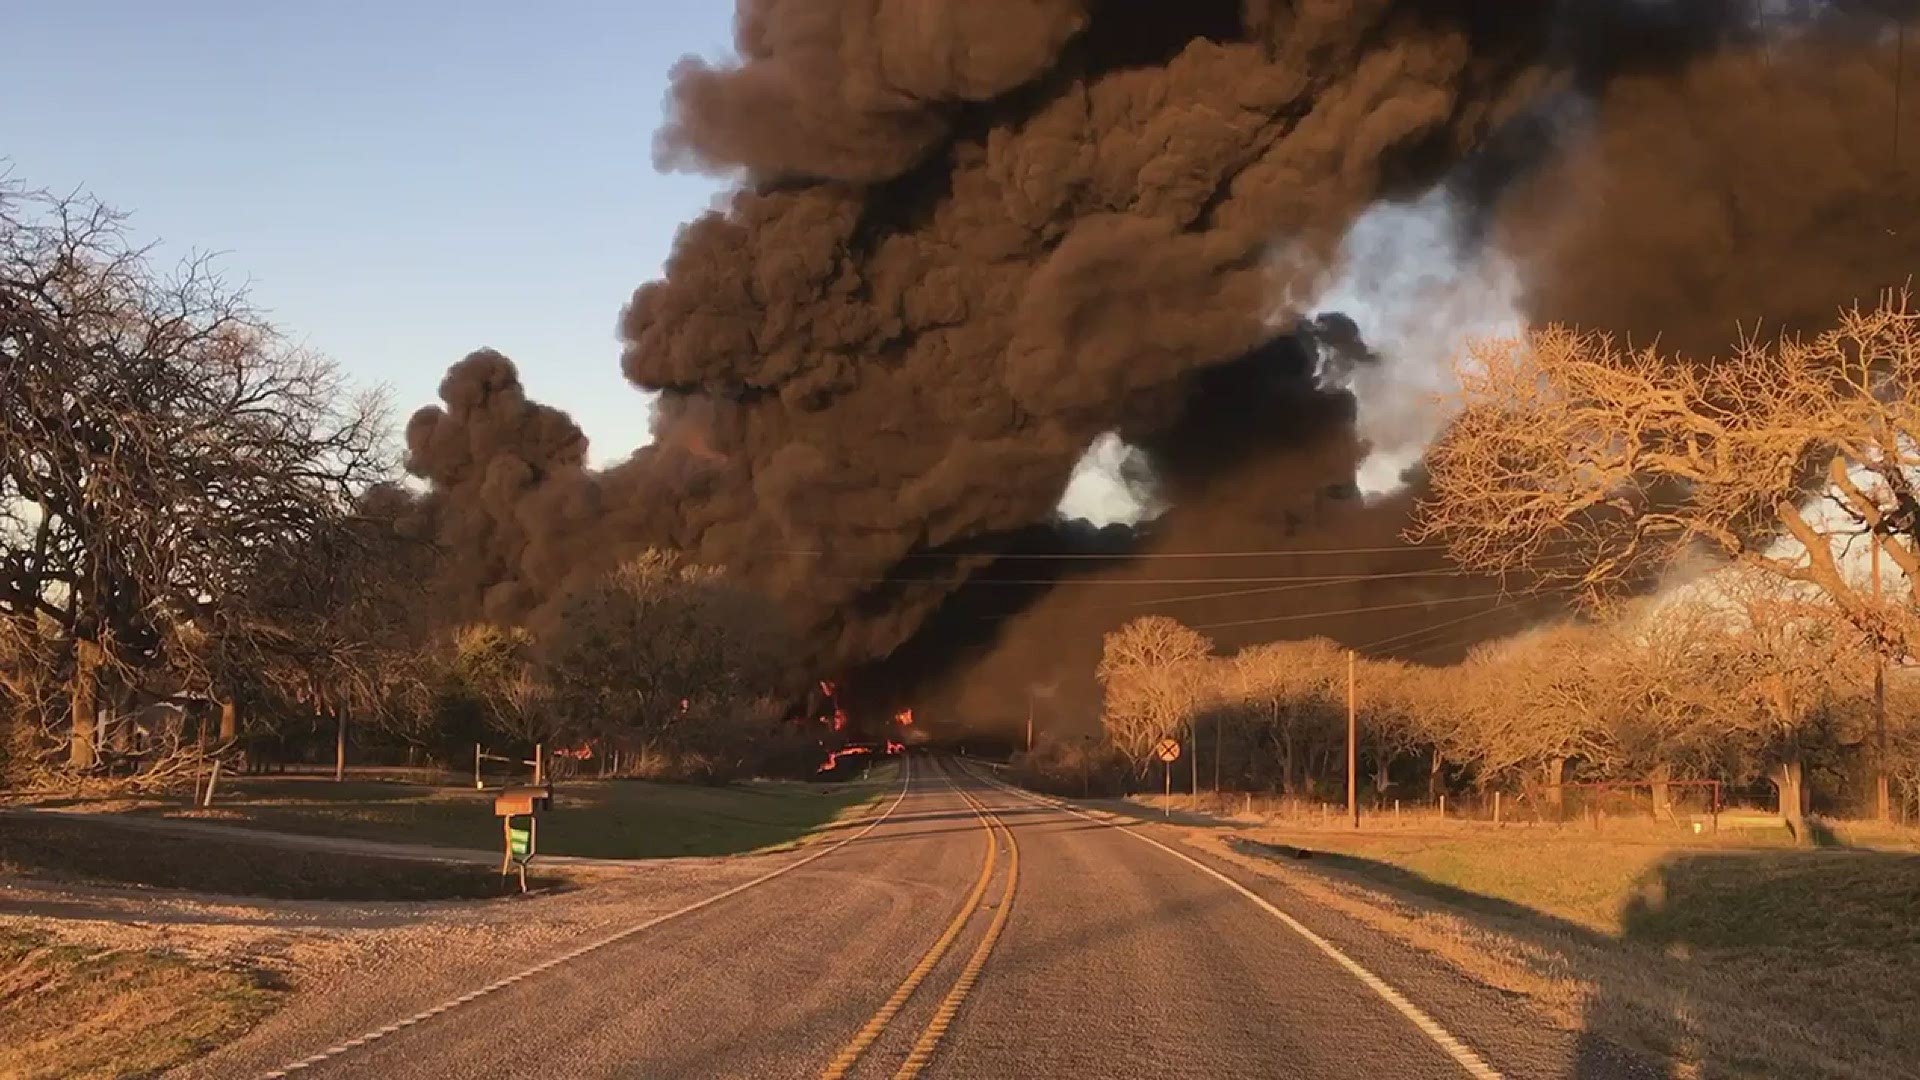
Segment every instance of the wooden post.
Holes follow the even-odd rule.
[[[533,786],[541,786],[544,781],[544,765],[543,744],[536,743],[533,762],[534,771]]]
[[[1876,641],[1874,664],[1874,711],[1876,730],[1875,771],[1876,819],[1884,823],[1891,821],[1890,780],[1888,770],[1888,742],[1884,671],[1884,651]],[[1872,586],[1876,614],[1876,618],[1880,617],[1881,596],[1880,545],[1879,535],[1874,533],[1870,545]]]
[[[336,706],[336,755],[334,777],[335,782],[343,782],[346,752],[347,714],[344,704]]]
[[[1501,793],[1497,789],[1494,793],[1493,812],[1493,822],[1497,825],[1501,823]]]
[[[1395,820],[1398,822],[1400,818],[1400,800],[1396,798],[1393,803]]]
[[[1444,821],[1446,815],[1446,796],[1444,792],[1439,795],[1438,801],[1439,815]]]
[[[215,790],[220,772],[221,762],[220,758],[215,758],[209,778],[203,803],[203,807],[211,807],[214,798]]]
[[[482,790],[484,785],[481,774],[482,752],[481,744],[476,742],[474,750],[474,785],[476,790]]]
[[[1347,734],[1347,810],[1352,826],[1357,829],[1360,824],[1360,813],[1357,789],[1357,714],[1355,690],[1356,653],[1350,649],[1348,653]]]
[[[1171,783],[1170,779],[1171,763],[1163,761],[1164,788],[1163,793],[1163,818],[1170,817],[1170,805]]]

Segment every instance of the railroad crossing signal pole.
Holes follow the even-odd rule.
[[[1352,826],[1357,829],[1360,823],[1360,813],[1357,792],[1357,733],[1356,684],[1356,654],[1350,649],[1348,655],[1347,720],[1347,810]]]
[[[1163,817],[1170,817],[1171,787],[1171,765],[1181,755],[1181,745],[1178,739],[1164,736],[1154,748],[1154,753],[1163,764]]]

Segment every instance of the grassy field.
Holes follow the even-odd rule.
[[[106,952],[56,944],[35,933],[0,927],[0,1033],[0,1076],[30,1080],[44,1078],[153,1077],[237,1036],[274,1008],[281,991],[270,989],[248,974],[207,968],[160,955],[129,952]]]
[[[476,899],[500,896],[510,888],[494,867],[376,857],[158,834],[116,826],[112,821],[65,817],[0,817],[0,875],[23,875],[61,881],[183,889],[222,894],[297,899],[384,900]],[[558,874],[536,872],[529,875],[529,888],[550,888],[562,883]]]
[[[1406,890],[1469,905],[1484,901],[1502,901],[1612,935],[1626,932],[1628,916],[1646,913],[1645,897],[1668,886],[1674,864],[1683,861],[1707,879],[1708,895],[1695,898],[1718,910],[1721,901],[1788,892],[1806,867],[1830,868],[1841,877],[1850,876],[1836,857],[1867,856],[1859,861],[1899,876],[1920,844],[1920,832],[1840,826],[1834,834],[1851,841],[1814,851],[1794,845],[1786,833],[1728,832],[1695,836],[1673,828],[1617,826],[1598,836],[1579,827],[1488,827],[1482,824],[1426,825],[1406,829],[1270,826],[1248,834],[1260,839],[1277,839],[1317,852],[1323,865],[1388,881]],[[1780,912],[1752,912],[1782,918]]]
[[[1574,829],[1470,827],[1364,831],[1267,827],[1245,830],[1237,849],[1338,884],[1358,885],[1393,901],[1366,918],[1506,989],[1527,993],[1560,1013],[1569,1025],[1661,1058],[1676,1077],[1916,1075],[1920,1054],[1920,906],[1920,860],[1909,837],[1840,828],[1839,837],[1880,837],[1884,845],[1799,849],[1738,834],[1700,837],[1652,827],[1609,838]]]
[[[774,849],[789,845],[891,790],[897,767],[886,763],[875,766],[866,782],[753,781],[717,786],[624,780],[566,782],[557,786],[554,807],[539,822],[538,847],[541,854],[617,858],[725,855]],[[478,792],[469,787],[301,778],[244,779],[223,790],[214,808],[204,810],[156,801],[132,806],[129,812],[210,821],[295,833],[490,850],[501,847],[500,823],[491,810],[495,791]]]

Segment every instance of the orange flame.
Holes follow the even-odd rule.
[[[910,707],[902,710],[895,715],[895,722],[902,726],[911,726],[914,722],[913,711]]]
[[[890,756],[904,753],[906,747],[902,744],[888,739],[886,746],[886,753]]]
[[[864,746],[849,746],[837,751],[830,752],[825,762],[818,768],[817,772],[828,772],[835,768],[840,758],[871,753],[871,748]]]

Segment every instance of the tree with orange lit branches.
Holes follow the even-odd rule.
[[[1726,358],[1695,364],[1648,349],[1623,349],[1605,335],[1557,327],[1473,346],[1461,370],[1463,412],[1427,458],[1431,487],[1413,536],[1420,541],[1442,541],[1460,564],[1545,586],[1571,584],[1598,598],[1643,588],[1688,552],[1704,551],[1820,591],[1849,623],[1891,658],[1909,656],[1920,639],[1920,492],[1913,469],[1920,464],[1920,312],[1904,292],[1871,307],[1846,310],[1835,327],[1809,339],[1788,337],[1768,345],[1750,339]],[[1841,565],[1847,543],[1875,537],[1908,583],[1891,602],[1877,602],[1871,589]]]
[[[1264,731],[1278,758],[1281,791],[1288,796],[1300,793],[1303,779],[1313,781],[1311,762],[1344,738],[1345,653],[1339,646],[1325,637],[1248,646],[1234,655],[1221,675],[1221,694],[1241,700],[1255,728]]]
[[[1152,749],[1161,739],[1182,734],[1206,700],[1205,662],[1212,652],[1212,641],[1170,617],[1155,615],[1136,618],[1105,636],[1102,656],[1096,672],[1104,691],[1103,725],[1113,746],[1144,773],[1153,760]]]

